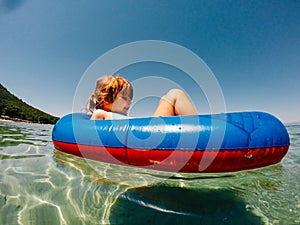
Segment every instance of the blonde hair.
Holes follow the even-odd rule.
[[[133,94],[133,89],[131,83],[125,79],[121,77],[117,76],[113,76],[109,75],[110,76],[105,76],[98,79],[96,85],[95,89],[93,93],[90,97],[88,101],[87,111],[93,112],[96,109],[103,109],[104,101],[108,102],[109,103],[113,103],[119,93],[121,93],[124,95],[129,96],[132,100]]]

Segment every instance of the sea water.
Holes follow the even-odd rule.
[[[22,224],[27,225],[34,224],[38,225],[49,224],[68,224],[72,225],[81,224],[168,224],[172,225],[181,224],[244,224],[276,224],[289,225],[300,224],[300,125],[288,125],[287,129],[290,136],[291,145],[288,153],[279,164],[263,168],[233,173],[209,174],[173,174],[130,167],[118,166],[84,159],[62,153],[54,149],[51,139],[53,126],[10,122],[0,122],[0,225]]]

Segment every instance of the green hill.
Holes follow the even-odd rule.
[[[55,124],[56,122],[59,118],[48,114],[37,109],[27,104],[12,94],[4,87],[0,83],[0,111],[1,117],[8,118],[6,117],[12,118],[16,118],[36,123],[49,124]]]

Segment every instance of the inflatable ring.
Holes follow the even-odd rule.
[[[229,113],[208,115],[136,118],[131,118],[120,120],[90,120],[89,114],[75,113],[64,116],[55,125],[52,134],[52,138],[55,148],[60,151],[89,159],[115,164],[135,166],[164,171],[197,173],[230,172],[257,168],[279,163],[288,151],[290,142],[286,128],[278,119],[268,113],[260,112],[237,112]]]

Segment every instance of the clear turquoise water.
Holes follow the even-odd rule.
[[[291,125],[287,126],[291,141],[290,150],[281,163],[269,167],[236,173],[195,175],[179,174],[172,174],[94,162],[64,154],[55,150],[51,141],[51,134],[53,126],[10,122],[0,122],[0,224],[6,225],[21,224],[27,225],[32,224],[40,225],[47,224],[145,224],[240,224],[281,224],[285,225],[300,224],[300,125]]]

